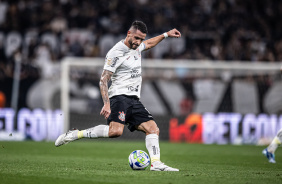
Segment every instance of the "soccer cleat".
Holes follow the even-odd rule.
[[[55,142],[55,146],[57,147],[62,145],[67,144],[78,139],[77,136],[74,136],[74,133],[76,133],[76,135],[79,130],[71,130],[59,136]]]
[[[153,171],[179,171],[179,169],[173,168],[168,166],[161,162],[157,162],[159,163],[152,164],[150,170]]]
[[[266,147],[262,152],[262,154],[266,156],[270,163],[276,163],[275,158],[275,154],[268,151]]]

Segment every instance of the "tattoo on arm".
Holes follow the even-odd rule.
[[[111,77],[113,74],[114,73],[106,70],[103,70],[100,80],[99,84],[100,88],[100,90],[104,104],[109,103],[110,103],[108,93],[108,83],[111,78]]]

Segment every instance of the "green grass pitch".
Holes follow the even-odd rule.
[[[70,184],[87,184],[91,183],[98,184],[150,184],[168,184],[191,183],[201,183],[205,184],[209,183],[224,184],[235,183],[250,184],[252,183],[257,184],[261,183],[265,184],[282,183],[282,151],[278,149],[276,153],[276,164],[270,164],[267,160],[261,153],[264,147],[256,146],[209,145],[180,143],[174,144],[166,142],[161,142],[161,159],[168,165],[174,167],[179,168],[181,172],[150,172],[149,169],[142,171],[132,171],[128,164],[128,156],[133,150],[140,149],[147,152],[144,142],[124,141],[116,139],[114,140],[91,140],[87,141],[81,140],[56,148],[53,142],[34,142],[30,141],[22,142],[0,142],[0,184],[51,184],[55,183]]]

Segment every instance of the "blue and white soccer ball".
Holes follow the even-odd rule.
[[[134,170],[145,170],[150,164],[150,159],[148,155],[145,151],[140,150],[136,150],[132,152],[129,156],[128,160],[130,167]]]

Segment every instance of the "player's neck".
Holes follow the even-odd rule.
[[[124,40],[124,44],[129,48],[127,49],[130,49],[130,45],[128,41],[128,37],[127,36]]]

